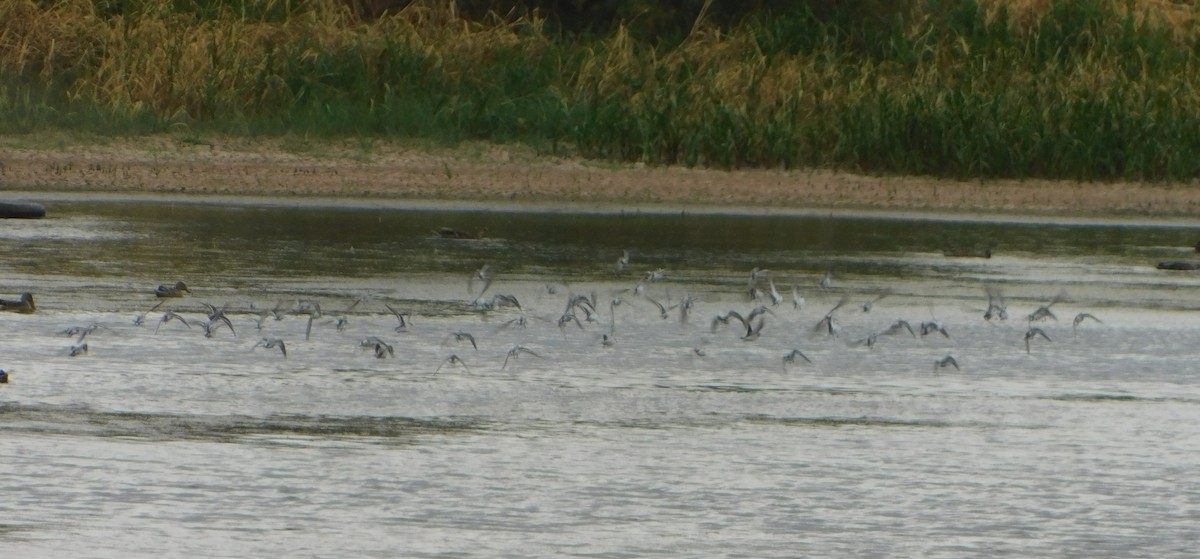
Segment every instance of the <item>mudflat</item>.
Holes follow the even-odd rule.
[[[725,170],[609,163],[578,158],[542,155],[529,148],[472,143],[450,149],[366,140],[318,141],[271,138],[186,138],[164,135],[132,138],[72,139],[19,136],[0,137],[0,189],[35,198],[38,192],[178,193],[232,196],[337,197],[487,202],[492,201],[552,203],[653,204],[718,207],[725,206],[789,209],[827,209],[1133,217],[1184,217],[1200,215],[1200,183],[1079,182],[1034,180],[956,181],[923,177],[872,176],[846,171],[816,170]]]

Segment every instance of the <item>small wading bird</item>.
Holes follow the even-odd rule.
[[[878,333],[873,333],[863,338],[855,341],[852,345],[865,345],[871,350],[877,342]]]
[[[769,293],[773,305],[777,306],[782,303],[784,299],[779,293],[773,281],[768,277]]]
[[[802,310],[806,302],[805,298],[800,294],[797,286],[793,285],[791,289],[792,295],[793,308],[796,310]]]
[[[163,284],[155,288],[154,292],[157,297],[164,298],[172,298],[183,297],[185,292],[188,293],[192,293],[184,282],[178,281],[173,285]]]
[[[565,327],[574,322],[581,330],[585,329],[583,325],[575,314],[570,310],[568,310],[559,317],[557,324],[564,338],[566,339]]]
[[[728,325],[730,319],[737,319],[747,331],[747,335],[753,331],[752,325],[755,318],[767,313],[776,314],[764,305],[759,305],[753,309],[744,317],[735,311],[731,310],[724,315],[717,315],[713,320],[710,326],[711,331],[715,332],[719,325]]]
[[[311,332],[314,321],[322,316],[321,306],[318,301],[298,300],[294,308],[290,312],[294,314],[304,314],[309,315],[306,324],[305,340],[309,340],[311,336]]]
[[[508,294],[497,294],[492,297],[491,302],[493,308],[498,308],[513,307],[519,310],[522,310],[521,306],[518,300],[515,296]]]
[[[276,321],[282,321],[287,314],[287,310],[285,305],[283,301],[279,301],[271,310],[270,313]]]
[[[68,336],[77,336],[76,343],[81,343],[86,336],[101,327],[97,323],[93,323],[87,326],[76,326],[68,328],[62,331],[61,334]]]
[[[389,355],[394,357],[394,347],[375,336],[371,336],[360,340],[360,347],[366,349],[373,349],[375,357],[381,359]]]
[[[726,314],[715,316],[711,323],[710,331],[715,333],[720,325],[728,325],[730,319],[736,319],[742,324],[743,328],[748,328],[748,324],[747,320],[734,310],[730,310]]]
[[[645,273],[643,277],[644,281],[652,283],[656,282],[661,281],[666,278],[668,272],[664,269],[660,268],[653,271],[649,271]]]
[[[886,329],[879,334],[882,335],[892,335],[900,333],[902,331],[907,331],[914,339],[916,335],[911,325],[906,320],[899,319],[894,322]]]
[[[1077,314],[1073,320],[1073,331],[1076,336],[1077,334],[1077,329],[1082,322],[1089,319],[1094,321],[1098,323],[1102,323],[1102,321],[1096,317],[1088,313],[1083,312],[1078,314]]]
[[[768,279],[769,270],[756,267],[750,271],[747,287],[747,292],[750,299],[756,302],[762,298],[762,292],[759,288],[759,284],[765,279]]]
[[[935,373],[940,369],[945,367],[952,366],[957,370],[961,370],[957,361],[952,355],[948,355],[936,361],[935,360],[933,369]]]
[[[237,337],[236,332],[230,320],[221,312],[216,315],[203,325],[206,338],[212,338],[216,331],[220,326],[224,325],[229,328],[234,337]]]
[[[586,321],[591,322],[596,320],[595,316],[596,310],[595,302],[596,298],[594,293],[590,298],[586,295],[581,294],[571,295],[568,299],[564,313],[574,315],[574,309],[578,308],[584,312]]]
[[[794,349],[790,352],[782,357],[782,365],[784,370],[787,370],[788,365],[795,365],[797,362],[797,358],[803,359],[806,363],[812,364],[812,360],[798,349]]]
[[[520,356],[520,354],[525,353],[541,359],[542,356],[528,348],[520,345],[515,345],[507,352],[505,360],[502,366],[502,370],[505,369],[510,359],[516,361]]]
[[[462,359],[456,355],[452,354],[441,363],[435,370],[436,375],[441,369],[447,365],[454,366],[460,366],[470,374],[470,369]]]
[[[344,331],[349,322],[348,318],[344,316],[339,316],[332,320],[336,330],[340,332]]]
[[[823,289],[827,289],[833,287],[833,280],[832,271],[825,273],[818,283],[818,286]]]
[[[1027,322],[1044,321],[1048,319],[1057,321],[1056,315],[1051,311],[1051,307],[1061,301],[1065,297],[1061,294],[1053,299],[1050,303],[1041,306],[1027,316]]]
[[[255,324],[255,330],[261,331],[263,327],[264,321],[271,315],[268,313],[264,313],[255,318],[250,318]]]
[[[950,336],[945,326],[939,321],[935,319],[932,319],[928,321],[922,322],[920,326],[920,332],[922,337],[936,332],[941,334],[948,339]]]
[[[680,303],[676,306],[680,309],[680,323],[687,323],[691,311],[694,307],[696,300],[694,297],[689,294],[684,296]]]
[[[745,335],[740,338],[744,341],[752,341],[758,339],[765,324],[765,318],[759,317],[758,321],[754,325],[753,327],[748,327],[746,335]]]
[[[521,305],[515,296],[504,294],[495,294],[489,299],[483,300],[477,299],[471,302],[471,306],[476,310],[489,311],[507,307],[514,307],[521,311]]]
[[[843,298],[831,309],[823,317],[814,327],[814,332],[821,332],[823,331],[829,335],[836,335],[839,329],[835,321],[834,314],[843,306],[847,303],[848,299]]]
[[[528,324],[527,318],[523,315],[521,315],[505,322],[498,327],[497,330],[502,330],[515,327],[523,328],[527,328]]]
[[[202,302],[202,305],[206,308],[209,321],[204,327],[205,333],[205,337],[211,338],[217,328],[223,324],[229,327],[230,330],[236,338],[236,332],[231,321],[225,314],[225,305],[219,308],[207,302]]]
[[[403,313],[397,310],[390,305],[385,303],[385,307],[395,316],[399,323],[393,330],[397,332],[406,332],[410,323],[405,320],[405,316],[409,316],[411,319],[411,313]]]
[[[278,348],[281,352],[283,357],[286,358],[287,354],[286,345],[282,339],[271,337],[264,337],[250,349],[254,350],[258,347],[262,347],[269,349]]]
[[[469,333],[462,331],[458,331],[451,334],[450,336],[454,338],[455,342],[460,343],[464,341],[469,341],[473,348],[477,351],[478,349],[475,338]]]
[[[624,301],[618,297],[614,297],[610,302],[610,328],[609,333],[614,335],[615,331],[615,311],[616,307],[620,306]]]
[[[133,323],[137,326],[143,326],[145,323],[145,319],[148,314],[157,310],[164,302],[160,301],[149,309],[141,313],[134,318]]]
[[[493,281],[494,277],[493,271],[490,265],[485,264],[468,278],[468,294],[473,296],[474,300],[479,300],[490,287]],[[482,286],[478,294],[474,292],[476,282],[481,282]]]
[[[875,304],[879,301],[888,296],[889,294],[885,293],[876,296],[876,297],[863,303],[862,308],[863,312],[870,312]]]
[[[644,298],[648,300],[658,308],[661,317],[664,321],[669,318],[669,311],[677,307],[676,305],[672,305],[668,307],[659,302],[648,295],[644,295]]]
[[[615,272],[620,273],[624,272],[628,267],[630,263],[631,256],[631,252],[628,250],[622,250],[622,256],[618,258],[615,267]]]
[[[1040,336],[1047,341],[1052,341],[1050,337],[1040,328],[1036,327],[1030,327],[1024,335],[1024,340],[1027,353],[1030,353],[1030,341],[1038,336]]]
[[[167,311],[162,316],[155,330],[156,334],[163,324],[172,320],[176,320],[180,322],[190,329],[191,325],[185,318],[173,311]]]
[[[896,320],[886,329],[880,332],[871,334],[866,337],[855,342],[856,345],[865,345],[871,348],[876,344],[878,336],[889,336],[897,334],[906,330],[915,339],[915,334],[910,324],[903,320]]]
[[[764,305],[759,305],[750,311],[745,317],[745,321],[748,323],[752,321],[757,317],[768,313],[773,316],[777,316],[772,310]]]
[[[994,318],[1001,321],[1007,320],[1008,316],[1007,307],[1001,292],[998,288],[989,287],[985,290],[988,298],[988,306],[984,313],[983,318],[989,322]]]
[[[36,312],[36,306],[32,294],[27,292],[21,294],[18,300],[10,300],[0,299],[0,311],[5,311],[23,314],[30,314]]]

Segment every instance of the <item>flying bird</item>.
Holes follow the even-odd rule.
[[[936,373],[938,369],[945,368],[949,366],[953,366],[957,370],[961,370],[957,361],[952,355],[947,355],[941,359],[934,361],[934,372]]]
[[[1036,327],[1030,327],[1027,331],[1024,336],[1025,345],[1027,354],[1030,352],[1030,341],[1039,336],[1048,341],[1052,341],[1050,337],[1040,328]]]
[[[286,345],[282,339],[271,337],[264,337],[250,349],[252,350],[260,346],[269,349],[278,348],[281,352],[283,357],[286,358],[287,354]]]
[[[1073,331],[1077,336],[1077,329],[1080,324],[1086,320],[1090,319],[1098,323],[1103,323],[1100,319],[1089,313],[1083,312],[1077,314],[1073,320]]]
[[[788,365],[795,365],[797,362],[797,358],[803,359],[806,363],[812,364],[812,360],[798,349],[794,349],[790,352],[782,357],[782,362],[784,370],[786,371]]]
[[[470,374],[470,370],[466,363],[459,356],[452,354],[444,360],[437,368],[434,374],[436,374],[444,367],[448,365],[453,366],[457,365],[460,366]]]
[[[510,359],[514,360],[514,361],[518,359],[522,353],[528,354],[538,358],[543,357],[529,348],[519,345],[515,345],[507,352],[505,360],[502,366],[502,370],[505,369]]]
[[[191,325],[185,318],[173,311],[167,311],[162,316],[154,332],[157,333],[162,324],[171,320],[176,320],[180,322],[190,329]]]
[[[163,301],[159,301],[152,307],[146,311],[141,313],[134,318],[133,323],[138,326],[141,326],[145,324],[145,319],[148,314],[157,310],[163,303]]]

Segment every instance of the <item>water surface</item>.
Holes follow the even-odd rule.
[[[35,293],[36,315],[0,314],[0,356],[13,381],[0,389],[5,475],[0,482],[0,551],[20,557],[246,556],[768,556],[1185,556],[1197,538],[1200,399],[1193,346],[1200,330],[1200,275],[1154,270],[1158,260],[1190,258],[1196,231],[1178,225],[880,218],[823,215],[561,212],[433,208],[96,201],[52,204],[47,220],[4,222],[0,235],[2,297]],[[714,315],[769,305],[760,338],[744,342],[742,326],[710,328]],[[879,336],[873,348],[856,343],[896,321],[942,321],[950,336]],[[486,264],[495,275],[487,294],[513,294],[522,308],[481,309],[467,279]],[[785,300],[779,306],[747,296],[750,269],[765,268]],[[1037,324],[1051,337],[1024,344],[1025,315],[1054,299],[1055,320]],[[595,319],[557,326],[572,293],[596,299]],[[203,336],[204,302],[223,308],[234,327]],[[984,321],[985,287],[1004,293],[1009,320]],[[191,295],[155,306],[154,286],[181,280],[193,288]],[[440,226],[487,232],[483,240],[447,240],[434,233]],[[841,301],[837,337],[813,330],[823,315]],[[664,320],[653,301],[677,306],[687,296],[696,300],[686,320],[675,306]],[[393,345],[394,358],[359,346],[370,335]],[[992,258],[947,258],[944,249],[992,250]],[[255,345],[266,336],[285,340],[288,354]],[[300,300],[321,305],[321,316],[292,313]],[[783,355],[800,348],[813,362],[784,365]],[[81,341],[62,331],[95,323],[100,326]],[[644,273],[661,269],[667,278],[636,287]],[[962,371],[933,366],[945,355],[956,356]],[[624,249],[634,252],[628,271],[613,267]],[[479,348],[455,341],[454,332],[471,332]],[[387,306],[409,314],[405,332]],[[67,348],[85,342],[89,352],[70,358]],[[168,309],[190,322],[159,321]],[[1102,319],[1071,325],[1080,311]],[[801,309],[791,303],[792,286],[805,298]],[[518,344],[538,354],[507,355]],[[816,286],[830,272],[832,288]]]

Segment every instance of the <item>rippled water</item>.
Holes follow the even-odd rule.
[[[33,315],[0,314],[0,359],[12,382],[1,387],[0,551],[5,557],[561,556],[855,556],[1187,556],[1200,534],[1198,339],[1200,275],[1154,270],[1157,260],[1193,258],[1194,228],[1148,224],[876,218],[824,215],[558,212],[521,208],[415,209],[358,202],[329,207],[211,201],[48,202],[48,219],[0,223],[0,297],[34,292],[40,310]],[[767,268],[786,301],[772,310],[758,339],[744,342],[738,326],[710,329],[713,315],[755,306],[745,292],[752,267]],[[522,306],[485,311],[471,305],[467,278],[486,263],[496,272],[488,294],[512,294]],[[937,318],[950,336],[880,336],[873,348],[854,343],[902,318],[916,324]],[[569,293],[598,299],[595,321],[558,327]],[[1062,294],[1043,338],[1024,346],[1025,315]],[[985,286],[1004,292],[1011,315],[1007,321],[984,321]],[[152,311],[154,285],[185,280],[194,292]],[[224,308],[234,327],[203,336],[204,301]],[[272,308],[294,309],[299,299],[321,304],[309,337],[307,314],[261,317]],[[446,240],[432,232],[442,226],[488,231],[485,240]],[[62,331],[95,323],[86,355],[67,355],[77,340]],[[821,317],[843,299],[837,337],[813,331]],[[675,307],[664,320],[650,298],[675,305],[687,295],[697,302],[686,320]],[[359,342],[372,335],[392,344],[396,355],[379,359]],[[946,248],[992,249],[991,259],[944,257]],[[668,276],[632,293],[643,273],[661,268]],[[254,345],[266,336],[285,340],[288,354]],[[623,248],[635,250],[629,272],[612,269]],[[783,364],[790,350],[801,349],[813,363]],[[387,305],[412,315],[403,333]],[[479,349],[454,340],[458,330],[474,334]],[[962,371],[933,366],[951,353]],[[802,309],[791,305],[792,285],[806,298]],[[1071,327],[1079,311],[1101,318]],[[193,325],[159,319],[169,309]],[[816,287],[827,270],[834,274],[831,289]],[[506,355],[518,343],[539,354]],[[503,326],[524,315],[528,327]],[[869,313],[860,306],[883,293]]]

